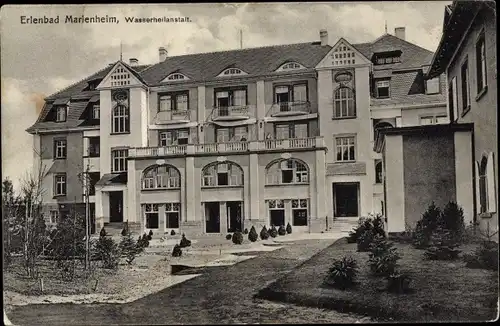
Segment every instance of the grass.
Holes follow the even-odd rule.
[[[498,291],[498,276],[496,272],[482,269],[472,269],[465,267],[465,262],[460,260],[452,261],[427,261],[423,259],[423,251],[415,249],[407,244],[394,244],[402,257],[399,261],[400,271],[409,274],[412,280],[410,286],[413,290],[412,293],[401,295],[385,292],[386,279],[370,276],[367,253],[356,252],[356,244],[348,244],[344,241],[339,241],[322,251],[287,275],[259,292],[259,297],[309,306],[334,309],[345,312],[349,311],[365,314],[380,320],[404,321],[483,321],[495,319],[497,313]],[[334,259],[339,259],[346,255],[350,255],[358,261],[359,271],[356,288],[344,291],[324,286],[323,282]],[[466,245],[461,247],[463,252],[472,252],[476,246]]]

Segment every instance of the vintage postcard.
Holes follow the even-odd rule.
[[[4,323],[14,325],[268,324],[496,321],[498,314],[498,189],[496,4],[492,1],[351,1],[347,2],[39,5],[5,5],[0,9],[3,280]]]

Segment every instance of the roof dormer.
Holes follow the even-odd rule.
[[[399,63],[401,62],[401,57],[402,51],[400,50],[396,50],[392,51],[378,52],[373,54],[372,59],[373,64],[378,65],[390,64]]]
[[[176,72],[169,74],[167,77],[162,80],[162,82],[168,82],[185,81],[191,79],[189,78],[184,74],[177,72]]]
[[[217,77],[221,77],[238,76],[247,75],[247,73],[242,70],[238,68],[232,67],[228,68],[227,68],[220,73]]]
[[[143,82],[138,74],[121,61],[118,61],[114,66],[109,73],[105,76],[101,82],[97,87],[97,89],[107,88],[122,87],[127,87],[134,86],[143,85]]]
[[[306,67],[305,67],[299,63],[294,61],[288,61],[283,64],[277,69],[276,68],[276,72],[284,72],[294,70],[306,69]]]
[[[317,69],[326,68],[330,69],[333,68],[350,66],[370,64],[369,58],[367,58],[352,45],[342,37],[337,42],[328,53],[316,67]]]

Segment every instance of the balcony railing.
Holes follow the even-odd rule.
[[[218,107],[214,107],[211,114],[212,120],[234,120],[247,119],[251,117],[251,108],[247,105],[243,106],[236,106]]]
[[[282,102],[273,104],[268,112],[267,116],[283,116],[298,115],[307,114],[311,113],[311,107],[310,102],[306,101],[296,101],[292,102]]]
[[[133,148],[129,149],[129,157],[150,157],[173,156],[188,154],[189,155],[213,153],[238,153],[252,151],[278,151],[294,149],[302,149],[324,147],[323,137],[310,137],[312,138],[289,139],[279,139],[255,141],[219,143],[195,144],[173,146],[161,147],[149,147]]]
[[[191,119],[191,110],[184,110],[180,111],[176,110],[173,110],[169,111],[159,111],[156,115],[153,121],[157,124],[163,124],[182,123],[189,122]]]

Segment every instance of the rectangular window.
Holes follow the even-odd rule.
[[[420,124],[423,125],[430,125],[434,124],[434,118],[435,117],[431,116],[426,117],[428,116],[424,117],[421,117],[420,120]]]
[[[470,107],[470,89],[469,85],[468,68],[468,60],[464,60],[466,61],[462,64],[461,71],[461,76],[462,104],[462,111],[463,113],[467,111]]]
[[[165,94],[159,94],[158,111],[187,111],[189,108],[189,93],[185,91],[180,92],[173,92]]]
[[[61,196],[66,195],[66,174],[56,174],[54,177],[55,184],[54,187],[54,195],[57,196]]]
[[[222,109],[219,109],[219,115],[229,115],[228,110],[223,108],[235,106],[247,106],[247,92],[246,88],[244,89],[240,88],[238,89],[233,89],[215,90],[215,106]]]
[[[346,137],[336,137],[336,161],[355,161],[355,137],[353,136],[350,136]]]
[[[55,210],[51,210],[50,213],[50,223],[53,224],[57,224],[59,220],[59,211]]]
[[[113,107],[112,116],[112,133],[125,133],[130,132],[129,116],[129,112],[128,108],[124,105],[117,105],[114,109]]]
[[[220,143],[234,142],[247,141],[248,131],[246,126],[240,126],[240,127],[218,128],[216,134],[217,132],[217,142]]]
[[[477,83],[477,93],[479,94],[487,85],[487,72],[486,65],[485,42],[485,36],[483,31],[480,35],[478,40],[476,44],[476,61]]]
[[[100,105],[98,104],[94,104],[92,108],[92,119],[97,120],[101,119],[100,118]]]
[[[159,137],[160,137],[159,142],[162,147],[166,146],[185,145],[189,143],[189,130],[184,130],[180,129],[178,130],[174,130],[162,132],[160,132]]]
[[[288,124],[277,124],[275,128],[275,131],[276,139],[281,139],[302,138],[307,138],[308,136],[308,124],[290,123]]]
[[[66,139],[58,139],[54,140],[54,158],[57,159],[65,159],[67,154],[67,143]]]
[[[438,75],[438,77],[431,79],[427,80],[426,83],[426,94],[436,94],[440,93],[440,78]]]
[[[388,80],[378,80],[380,81],[376,81],[376,94],[377,98],[386,98],[390,97],[390,81]]]
[[[159,217],[158,204],[144,204],[143,207],[145,216],[146,228],[149,229],[158,229],[159,227]]]
[[[165,208],[166,228],[169,229],[175,229],[179,228],[180,212],[180,203],[167,203],[165,204]]]
[[[59,122],[65,122],[67,117],[67,106],[60,106],[62,107],[58,107],[56,111],[56,121]]]
[[[450,83],[449,88],[449,92],[448,96],[449,98],[450,114],[452,114],[452,121],[456,121],[458,118],[458,113],[457,92],[457,84],[456,77],[453,77]]]
[[[307,83],[299,83],[301,84],[288,85],[284,85],[276,86],[274,91],[275,93],[275,103],[279,104],[280,108],[280,111],[290,111],[291,107],[291,103],[299,104],[301,102],[307,102],[308,100],[307,87]]]
[[[100,155],[100,137],[89,137],[88,140],[88,156],[91,157],[99,157]]]
[[[308,212],[308,200],[306,199],[294,199],[291,201],[292,205],[292,210],[293,226],[307,226]]]
[[[126,172],[127,170],[127,162],[128,150],[126,149],[121,149],[117,150],[112,150],[111,155],[112,153],[112,172]]]
[[[420,117],[420,125],[428,125],[439,124],[443,124],[448,122],[448,118],[446,114],[438,114],[436,115],[432,115],[424,116]]]

